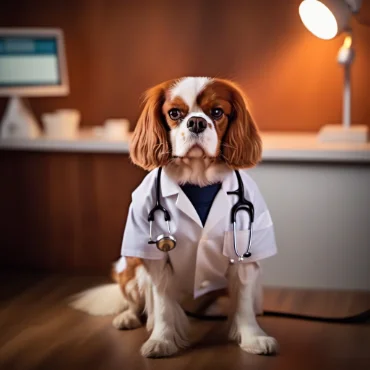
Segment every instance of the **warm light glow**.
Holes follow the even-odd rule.
[[[345,38],[343,46],[347,49],[349,49],[351,47],[352,43],[352,37],[348,35],[349,36],[345,36],[347,37]]]
[[[318,37],[322,39],[331,39],[337,35],[338,30],[338,26],[335,17],[328,7],[321,2],[316,0],[304,0],[300,5],[299,9],[299,13],[302,21],[308,30]]]

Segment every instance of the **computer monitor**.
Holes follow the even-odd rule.
[[[1,138],[18,137],[38,137],[39,131],[35,118],[22,97],[62,96],[69,94],[69,87],[63,33],[61,29],[15,28],[0,28],[0,96],[6,96],[10,97],[1,125]]]

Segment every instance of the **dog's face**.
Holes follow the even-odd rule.
[[[231,97],[229,91],[220,83],[213,82],[208,78],[185,78],[168,90],[165,96],[165,101],[162,107],[162,113],[166,120],[167,124],[170,129],[170,138],[173,157],[189,157],[200,156],[217,157],[220,152],[220,147],[222,139],[226,131],[232,110],[230,102]]]
[[[224,162],[231,168],[236,169],[252,167],[260,160],[261,152],[261,141],[256,127],[247,108],[244,96],[238,87],[230,81],[203,77],[189,77],[178,80],[165,82],[147,91],[144,108],[134,131],[130,151],[133,162],[143,168],[149,170],[166,165],[173,157],[203,157],[216,158]]]

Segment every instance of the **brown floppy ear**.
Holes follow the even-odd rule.
[[[144,106],[134,131],[130,145],[130,155],[133,163],[148,171],[168,164],[170,157],[170,149],[166,127],[161,111],[164,100],[165,87],[161,84],[147,91],[145,97]]]
[[[231,102],[233,106],[233,110],[226,133],[223,138],[222,149],[224,159],[228,166],[233,169],[240,169],[253,167],[261,160],[262,150],[262,142],[256,125],[247,107],[246,99],[238,86],[230,82],[226,82],[231,93],[232,98]]]

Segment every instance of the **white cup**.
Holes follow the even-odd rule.
[[[80,112],[76,110],[62,109],[56,111],[52,113],[46,113],[41,116],[42,120],[45,131],[46,137],[53,139],[72,139],[76,138],[80,121]]]
[[[78,126],[80,122],[81,115],[79,111],[74,109],[59,109],[55,111],[63,120],[70,122],[72,122]]]
[[[129,135],[130,123],[127,119],[109,119],[105,121],[104,128],[104,136],[106,139],[113,140],[127,140]]]

